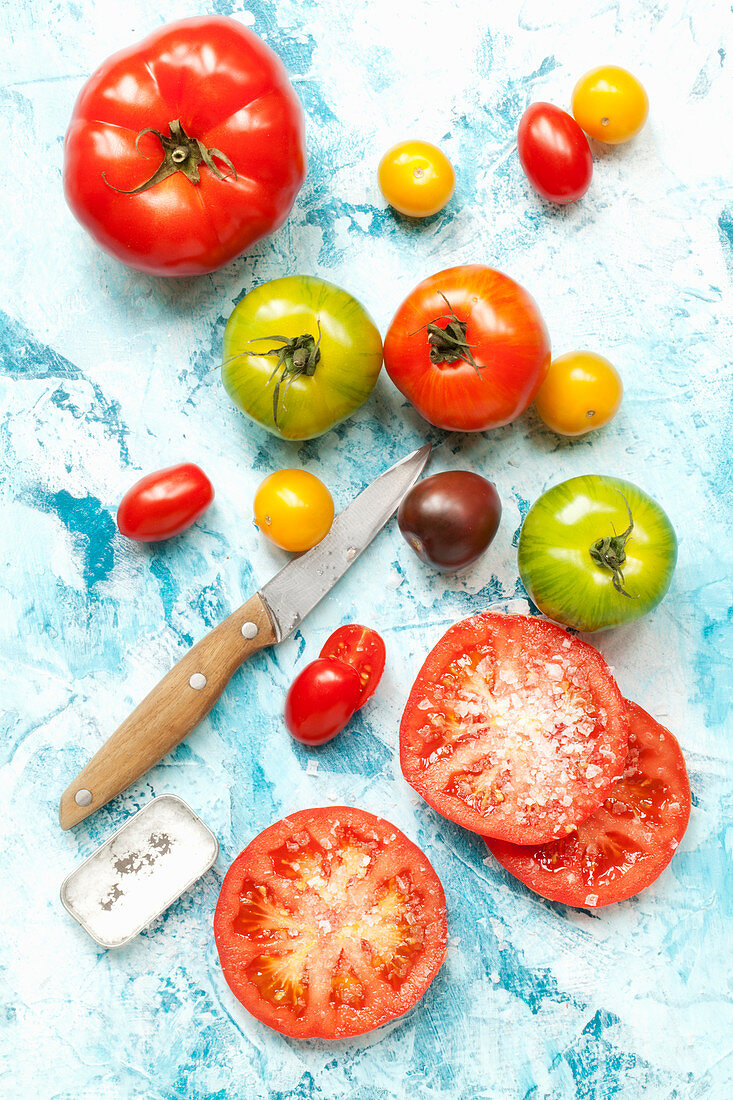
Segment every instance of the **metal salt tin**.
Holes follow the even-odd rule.
[[[65,908],[99,946],[109,949],[127,944],[199,880],[215,862],[219,849],[217,838],[205,824],[183,800],[171,794],[165,794],[154,799],[135,814],[114,834],[63,880],[59,897]],[[126,906],[129,912],[127,925],[121,932]],[[171,835],[170,822],[179,830]],[[116,919],[118,923],[117,931],[110,931]],[[183,869],[179,875],[177,864]]]

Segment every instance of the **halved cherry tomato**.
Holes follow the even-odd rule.
[[[568,113],[549,103],[537,102],[528,107],[520,122],[518,133],[518,150],[520,162],[532,186],[545,199],[560,204],[567,204],[578,200],[587,190],[591,182],[593,166],[591,152],[586,138],[579,125]]]
[[[599,907],[631,897],[655,881],[672,858],[687,827],[691,800],[689,782],[682,753],[675,737],[635,703],[627,702],[630,719],[629,749],[622,778],[611,788],[602,806],[568,836],[541,846],[520,846],[487,838],[488,849],[509,872],[541,896],[574,906]]]
[[[295,739],[305,744],[318,745],[329,741],[344,728],[361,704],[362,681],[356,669],[339,660],[318,658],[304,667],[295,679],[288,692],[285,704],[285,720],[288,730]]]
[[[123,497],[117,512],[117,525],[123,535],[136,541],[147,542],[161,541],[179,534],[193,524],[208,509],[214,498],[214,489],[206,474],[194,463],[185,463],[150,473],[134,484]]]
[[[378,180],[380,189],[386,201],[402,214],[417,218],[426,217],[436,213],[447,204],[453,193],[455,182],[454,170],[449,160],[439,148],[427,142],[419,141],[405,141],[387,151],[380,162],[378,169]]]
[[[348,624],[337,629],[329,638],[321,650],[320,656],[340,661],[354,668],[359,675],[361,684],[360,708],[373,694],[384,672],[386,656],[385,646],[381,637],[376,631],[357,624]]]
[[[572,113],[580,127],[594,139],[610,144],[618,144],[630,140],[642,129],[648,114],[649,101],[645,90],[639,81],[625,69],[615,66],[601,66],[586,73],[577,83],[572,94]]]
[[[407,1012],[423,995],[445,960],[447,933],[445,896],[439,879],[424,853],[390,822],[349,806],[301,810],[264,830],[239,854],[224,878],[214,917],[214,935],[224,976],[236,998],[256,1018],[278,1032],[298,1038],[338,1039],[363,1034]]]
[[[581,436],[603,426],[613,419],[620,407],[623,393],[623,383],[615,367],[603,356],[591,352],[579,351],[560,356],[552,361],[546,377],[535,398],[535,407],[543,422],[553,431],[566,436]]]
[[[482,265],[467,265],[442,271],[422,281],[404,301],[393,318],[384,343],[384,363],[391,380],[426,420],[438,427],[456,431],[483,431],[512,422],[531,404],[550,364],[550,345],[546,328],[534,300],[521,286],[502,273]]]
[[[595,649],[551,623],[535,618],[484,612],[455,624],[430,652],[411,690],[400,727],[400,757],[405,780],[438,812],[468,829],[518,844],[539,844],[567,834],[599,807],[622,772],[628,745],[628,718],[625,704],[605,661]]]
[[[286,469],[271,474],[263,481],[257,491],[254,502],[255,523],[261,532],[273,543],[283,549],[295,552],[305,551],[319,543],[329,531],[334,517],[334,505],[329,489],[314,475],[301,469]]]

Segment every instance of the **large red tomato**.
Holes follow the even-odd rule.
[[[447,931],[445,896],[439,879],[424,853],[388,821],[353,807],[328,807],[297,811],[261,832],[235,859],[224,878],[214,918],[214,935],[224,975],[234,995],[252,1015],[276,1031],[298,1038],[341,1039],[365,1033],[405,1013],[422,997],[445,959]]]
[[[621,776],[628,749],[629,720],[625,703],[606,663],[595,649],[553,624],[537,618],[482,612],[457,623],[437,642],[417,676],[403,714],[400,731],[400,763],[407,782],[443,816],[471,830],[518,845],[543,844],[569,834],[604,802],[613,784]]]
[[[427,421],[441,428],[459,431],[483,431],[509,423],[528,408],[544,378],[550,363],[550,344],[546,328],[534,300],[521,286],[502,273],[481,265],[467,265],[442,271],[421,282],[399,308],[389,328],[384,345],[384,364],[393,382]]]
[[[285,221],[306,173],[303,112],[279,59],[258,37],[229,17],[201,17],[166,25],[142,42],[108,58],[83,87],[75,106],[65,143],[64,188],[71,210],[100,246],[127,265],[152,275],[200,275],[221,267]]]

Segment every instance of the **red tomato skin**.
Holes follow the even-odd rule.
[[[343,1039],[366,1033],[408,1012],[424,994],[445,961],[447,945],[447,919],[445,894],[438,876],[424,853],[390,822],[357,808],[334,806],[297,811],[258,834],[234,860],[224,878],[214,916],[214,937],[224,976],[233,994],[250,1014],[277,1032],[297,1038]],[[329,1010],[318,1019],[296,1019],[286,1005],[276,1008],[266,1005],[251,983],[244,978],[233,928],[240,905],[240,891],[243,880],[268,875],[271,869],[270,851],[280,846],[296,831],[328,826],[335,820],[360,830],[368,829],[383,838],[388,862],[398,855],[404,858],[422,888],[426,937],[418,973],[412,974],[395,996],[394,1003],[387,1009],[385,1005],[368,1006],[339,1025]]]
[[[649,850],[621,876],[602,885],[586,885],[577,881],[577,869],[563,865],[562,860],[554,871],[537,861],[537,856],[561,847],[562,841],[539,847],[518,845],[484,837],[488,848],[502,866],[540,896],[573,906],[598,908],[630,898],[654,882],[670,862],[686,830],[689,820],[691,804],[690,786],[683,754],[675,737],[637,704],[626,700],[630,723],[630,740],[636,739],[645,761],[644,773],[647,779],[661,779],[670,785],[675,809],[668,812],[664,823]],[[594,843],[611,829],[623,830],[623,820],[616,823],[608,807],[613,804],[615,788],[611,788],[604,804],[579,827],[578,835]],[[588,902],[588,895],[598,898],[592,907]]]
[[[192,463],[185,463],[150,473],[134,484],[123,497],[117,512],[117,524],[121,534],[130,539],[142,542],[158,542],[180,534],[200,518],[215,499],[213,486],[201,468]]]
[[[214,16],[189,19],[166,25],[141,42],[108,58],[87,81],[76,102],[66,137],[63,178],[65,195],[72,212],[101,248],[130,267],[153,275],[174,276],[201,275],[222,267],[285,221],[306,173],[303,111],[280,60],[258,37],[231,18]],[[102,178],[120,189],[132,189],[150,177],[163,156],[160,141],[151,133],[141,137],[138,151],[134,146],[138,132],[149,127],[167,135],[170,122],[179,120],[187,135],[228,155],[240,178],[219,180],[209,168],[201,164],[199,184],[192,184],[180,171],[139,195],[120,195]],[[218,161],[219,170],[229,175],[229,169]]]
[[[550,366],[550,339],[536,304],[527,291],[505,274],[481,265],[467,265],[443,270],[420,283],[400,306],[391,323],[384,344],[384,364],[393,383],[427,421],[440,428],[453,431],[480,432],[506,425],[522,414],[532,402]],[[432,364],[425,325],[447,313],[443,294],[460,321],[466,322],[466,336],[479,371],[463,360],[450,364]]]
[[[338,628],[329,638],[320,652],[320,656],[339,660],[355,668],[360,676],[361,685],[360,708],[373,695],[382,677],[386,660],[386,651],[384,642],[380,635],[375,631],[357,624],[348,624]]]
[[[295,740],[307,745],[320,745],[334,738],[347,724],[360,705],[361,681],[356,670],[342,661],[319,657],[303,668],[292,684],[286,697],[284,717],[287,728]]]
[[[579,200],[590,187],[593,168],[592,156],[586,136],[570,114],[549,103],[539,102],[531,105],[522,116],[518,131],[518,148],[520,163],[531,184],[541,197],[558,204],[567,204]]]

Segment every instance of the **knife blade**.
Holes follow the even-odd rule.
[[[285,566],[254,595],[185,654],[110,737],[67,788],[60,801],[59,818],[63,830],[80,823],[146,773],[191,732],[215,704],[235,671],[253,654],[288,637],[340,579],[388,521],[424,469],[433,448],[428,443],[390,467],[358,495],[336,518],[322,542]]]

